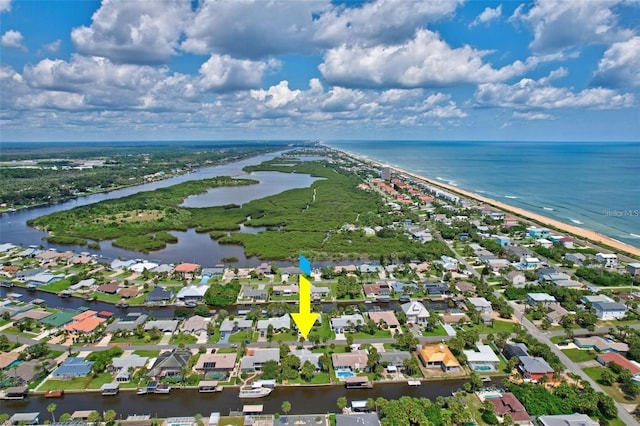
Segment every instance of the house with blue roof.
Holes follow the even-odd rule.
[[[79,377],[86,377],[91,371],[92,366],[94,362],[87,361],[83,358],[75,357],[68,357],[51,375],[53,379],[69,379]]]

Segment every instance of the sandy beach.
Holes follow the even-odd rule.
[[[478,194],[413,173],[400,168],[389,166],[392,170],[410,177],[416,180],[422,181],[434,186],[465,197],[476,200],[499,209],[505,212],[511,213],[522,218],[534,221],[544,226],[556,229],[596,244],[602,244],[612,249],[618,253],[631,255],[636,257],[640,257],[640,249],[603,235],[596,232],[565,223],[557,220],[483,196]],[[348,152],[334,148],[330,148],[356,159],[373,165],[377,167],[382,167],[383,163]]]

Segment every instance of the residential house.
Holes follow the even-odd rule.
[[[17,360],[19,359],[20,353],[16,351],[12,351],[10,352],[0,352],[0,370],[1,370],[6,368]]]
[[[491,303],[487,299],[480,297],[467,297],[468,306],[470,309],[472,308],[482,313],[489,313],[493,312]]]
[[[603,265],[604,267],[613,268],[617,266],[617,255],[615,254],[603,253],[597,253],[595,258],[597,262]]]
[[[425,325],[430,315],[428,310],[421,302],[417,301],[413,301],[400,305],[407,318],[407,322],[410,324]]]
[[[610,363],[614,363],[623,368],[629,370],[632,376],[636,377],[640,376],[640,367],[638,364],[631,361],[624,356],[618,353],[614,352],[609,352],[607,353],[599,354],[596,359],[602,365],[606,366]]]
[[[96,290],[99,292],[107,294],[116,294],[119,288],[119,284],[118,281],[112,281],[108,283],[98,286]]]
[[[239,299],[255,301],[266,301],[268,298],[268,292],[263,285],[257,286],[248,285],[244,285],[241,290],[239,295]]]
[[[510,358],[517,357],[528,356],[528,348],[525,343],[521,343],[507,342],[503,349],[503,353],[507,359],[512,359]]]
[[[122,319],[117,319],[113,322],[107,325],[106,331],[112,333],[119,330],[126,331],[132,331],[136,329],[136,327],[145,323],[148,317],[146,314],[138,313],[128,313],[126,317]]]
[[[584,296],[580,299],[582,303],[587,304],[587,303],[591,304],[596,303],[611,303],[616,302],[611,298],[605,295],[602,295],[598,294],[596,295],[586,295]]]
[[[566,260],[571,262],[579,266],[580,266],[586,261],[586,257],[584,254],[580,253],[568,253],[564,256]]]
[[[55,274],[48,272],[41,272],[34,275],[29,276],[27,280],[28,284],[38,286],[51,284],[55,282],[59,281],[65,278],[65,274]]]
[[[543,306],[547,306],[551,304],[556,303],[556,298],[546,293],[527,293],[527,302],[533,306],[537,306],[538,304],[542,304]]]
[[[152,271],[153,270],[159,266],[159,264],[152,262],[146,261],[142,261],[133,265],[129,268],[131,271],[136,273],[141,274],[146,270]]]
[[[505,415],[509,414],[516,425],[532,425],[532,420],[522,403],[511,393],[503,393],[499,398],[488,398],[487,401],[490,401],[494,407],[494,412],[499,419],[504,419]]]
[[[180,289],[176,296],[177,300],[182,302],[193,301],[198,302],[202,301],[207,290],[209,286],[205,285],[190,285],[184,287]]]
[[[377,413],[358,413],[356,414],[336,414],[335,417],[336,422],[336,426],[380,426],[380,422]]]
[[[608,320],[619,319],[623,318],[626,314],[627,308],[625,304],[618,302],[596,302],[591,305],[596,310],[596,314],[600,320]]]
[[[320,370],[321,368],[320,362],[320,358],[322,354],[318,353],[314,353],[307,349],[299,349],[292,352],[293,355],[297,356],[300,360],[300,366],[302,367],[307,360],[315,367],[316,371]]]
[[[368,354],[366,350],[356,350],[349,353],[332,353],[332,362],[335,370],[339,371],[342,370],[349,370],[355,372],[367,369]]]
[[[73,318],[77,315],[77,311],[59,311],[44,318],[39,321],[40,323],[53,328],[59,328],[73,321]]]
[[[547,306],[548,310],[546,317],[548,321],[552,324],[559,324],[562,318],[570,312],[563,308],[560,304],[556,303],[552,303]]]
[[[527,234],[529,237],[536,238],[548,238],[551,234],[550,230],[549,230],[545,228],[541,228],[534,226],[530,226],[526,228]]]
[[[520,356],[519,359],[520,363],[519,363],[518,367],[523,377],[529,379],[534,380],[538,380],[545,376],[551,378],[554,372],[553,368],[541,357],[533,357],[528,355],[526,356]]]
[[[554,243],[551,241],[545,238],[540,238],[536,240],[537,245],[547,249],[551,249],[553,247]]]
[[[89,289],[95,285],[96,281],[93,277],[88,279],[82,280],[77,283],[70,286],[69,286],[68,290],[72,291],[73,292],[82,290],[84,288]]]
[[[497,371],[499,362],[499,358],[493,351],[490,346],[479,343],[477,343],[476,346],[478,350],[463,350],[467,360],[467,364],[471,370],[480,372]]]
[[[445,283],[440,282],[438,283],[426,283],[422,286],[424,287],[426,293],[430,295],[445,295],[448,291],[448,285]]]
[[[111,262],[110,267],[111,270],[120,270],[127,269],[134,265],[137,262],[134,260],[124,260],[116,259]]]
[[[522,257],[520,261],[520,269],[527,270],[533,270],[538,269],[541,265],[541,261],[536,257]]]
[[[358,325],[364,325],[366,322],[361,314],[351,314],[349,315],[343,315],[339,317],[333,318],[330,320],[333,331],[337,334],[343,334],[347,332],[354,331]]]
[[[524,286],[526,281],[525,274],[520,271],[510,271],[506,276],[507,281],[509,281],[513,286],[517,287]]]
[[[221,324],[220,329],[221,339],[231,334],[235,333],[239,331],[245,331],[253,329],[253,321],[248,319],[244,316],[236,316],[232,319],[226,317]]]
[[[461,311],[459,310],[453,312],[447,312],[440,315],[442,323],[447,325],[452,324],[466,324],[470,322],[469,317]]]
[[[418,285],[414,283],[393,282],[392,285],[393,292],[397,294],[410,294],[414,293],[418,291]]]
[[[576,414],[564,415],[543,415],[538,417],[537,421],[540,426],[599,426],[600,423],[591,419],[588,415],[584,414]]]
[[[160,286],[155,286],[147,296],[144,303],[156,304],[157,303],[167,303],[173,298],[174,294],[173,290],[167,290]]]
[[[375,323],[379,325],[383,323],[391,330],[397,330],[400,326],[399,322],[396,317],[393,311],[372,311],[368,313],[369,318]]]
[[[426,368],[432,368],[436,367],[441,369],[446,372],[457,372],[461,370],[461,366],[446,344],[435,344],[433,345],[424,345],[418,352],[418,357],[422,364]]]
[[[181,263],[175,267],[174,272],[181,275],[186,278],[192,278],[197,271],[200,267],[200,265],[192,263]]]
[[[381,281],[374,284],[366,284],[363,286],[363,290],[365,297],[377,298],[379,297],[388,298],[391,293],[391,288],[389,284],[385,281]]]
[[[213,375],[220,377],[220,376],[227,377],[232,370],[234,369],[236,361],[236,353],[229,354],[217,353],[205,353],[200,355],[199,359],[194,368],[199,373],[209,377]]]
[[[410,352],[406,351],[391,350],[387,350],[380,353],[380,363],[386,363],[393,366],[397,368],[404,368],[404,361],[411,358],[412,356]]]
[[[40,378],[47,375],[49,371],[56,366],[55,361],[49,359],[42,361],[35,359],[33,360],[25,361],[14,368],[11,368],[3,372],[7,379],[12,379],[19,385],[27,384]],[[6,354],[0,354],[1,356]]]
[[[186,320],[182,325],[181,328],[182,331],[192,333],[203,333],[207,331],[207,328],[210,322],[210,318],[206,318],[199,315],[194,315]]]
[[[485,262],[489,267],[492,271],[499,271],[503,269],[507,268],[511,266],[511,264],[508,259],[498,258],[491,258],[493,259],[489,259]]]
[[[243,371],[259,371],[265,362],[270,361],[280,362],[280,348],[246,348],[246,354],[240,359],[240,369]]]
[[[261,337],[266,336],[268,328],[271,325],[274,332],[279,332],[291,329],[291,319],[290,314],[286,313],[280,317],[271,318],[260,320],[258,320],[257,329]]]
[[[97,316],[97,312],[92,310],[87,310],[73,317],[72,323],[67,324],[64,328],[68,331],[80,334],[93,332],[98,326],[106,321],[105,319]]]
[[[151,330],[155,328],[163,332],[168,332],[172,333],[175,332],[179,324],[179,320],[154,320],[152,321],[148,321],[144,326],[144,330],[147,331]]]
[[[574,344],[582,349],[595,349],[597,352],[602,353],[614,352],[622,354],[627,353],[629,349],[628,344],[621,342],[614,342],[609,339],[605,339],[600,336],[594,336],[590,337],[574,337]]]
[[[174,348],[173,350],[161,353],[151,367],[147,375],[149,377],[156,377],[154,378],[179,376],[183,367],[188,365],[189,360],[191,357],[191,352],[187,349]]]
[[[458,291],[463,294],[468,292],[472,294],[475,290],[475,286],[471,283],[464,281],[458,281],[460,282],[456,282],[455,286]]]
[[[291,284],[287,285],[275,285],[271,287],[272,292],[274,296],[282,296],[295,295],[299,294],[299,286],[296,284]]]
[[[131,355],[114,358],[110,366],[111,369],[116,372],[115,377],[116,382],[122,383],[131,381],[132,373],[135,370],[146,366],[149,359],[148,357],[143,357],[136,354],[131,354]]]
[[[118,293],[121,297],[127,299],[134,298],[138,296],[140,289],[136,286],[133,286],[129,287],[124,287],[119,290]]]
[[[626,266],[626,270],[632,277],[636,277],[640,276],[640,263],[636,262],[632,263],[630,263]]]
[[[505,247],[509,245],[511,241],[511,240],[509,237],[505,236],[498,236],[497,235],[496,240],[500,245],[501,247]]]
[[[75,357],[69,357],[51,374],[51,378],[56,379],[70,379],[78,377],[86,377],[91,371],[93,362],[87,361],[83,358]]]
[[[446,271],[455,272],[458,270],[458,263],[457,259],[444,255],[442,255],[440,259],[441,262],[444,270]]]

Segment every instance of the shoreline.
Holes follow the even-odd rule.
[[[552,218],[501,202],[449,184],[440,182],[434,179],[425,177],[421,175],[393,166],[388,166],[392,169],[402,174],[457,194],[473,200],[478,201],[528,220],[540,223],[542,225],[568,233],[589,242],[596,244],[602,244],[606,246],[605,248],[614,249],[636,258],[640,258],[640,248],[635,247],[596,232],[560,221]],[[326,145],[322,145],[330,149],[360,161],[381,167],[385,164],[381,162],[346,151]]]

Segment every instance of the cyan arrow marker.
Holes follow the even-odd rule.
[[[311,266],[310,261],[303,256],[304,255],[299,255],[299,267],[300,269],[305,275],[310,276],[311,274]]]

